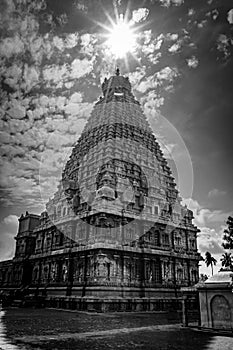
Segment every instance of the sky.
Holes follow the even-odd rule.
[[[218,261],[215,273],[221,267],[219,260],[223,252],[222,236],[228,216],[233,214],[232,202],[233,194],[232,176],[233,170],[232,154],[233,64],[233,0],[152,0],[137,1],[112,0],[42,0],[0,0],[0,34],[1,116],[0,139],[1,143],[0,212],[0,260],[10,259],[14,253],[18,217],[26,211],[39,214],[44,210],[46,202],[56,190],[62,169],[75,142],[78,138],[95,103],[101,94],[101,82],[115,72],[116,60],[106,43],[107,28],[111,28],[111,19],[116,23],[116,14],[122,14],[134,29],[136,40],[133,52],[127,54],[127,60],[120,60],[121,73],[129,76],[134,94],[139,101],[167,157],[178,163],[179,189],[184,201],[194,213],[194,222],[201,231],[198,235],[199,250],[203,256],[208,250]],[[201,272],[211,274],[202,263]]]

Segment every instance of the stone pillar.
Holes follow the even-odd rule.
[[[182,303],[182,323],[184,327],[187,327],[188,325],[188,321],[187,306],[187,296],[183,296]]]
[[[176,259],[175,257],[171,258],[173,259],[173,264],[172,264],[173,266],[172,271],[173,269],[172,273],[173,273],[172,279],[174,284],[175,291],[175,295],[177,298],[177,292],[176,288],[177,284],[176,275]]]
[[[37,284],[40,285],[41,281],[42,266],[42,262],[40,261],[38,265],[39,269],[38,278]]]
[[[188,233],[189,232],[185,231],[185,239],[186,247],[186,251],[190,250],[189,249],[188,238]]]
[[[45,251],[44,250],[44,246],[45,236],[45,231],[43,231],[41,238],[42,242],[41,240],[41,252]]]
[[[191,283],[190,272],[190,262],[191,261],[187,260],[187,271],[188,283],[189,287]]]
[[[124,280],[124,252],[121,252],[121,281],[123,284]]]
[[[72,294],[73,278],[73,258],[70,252],[68,259],[68,267],[67,265],[68,270],[67,277],[67,288],[66,295],[69,296]]]
[[[120,255],[116,254],[113,255],[114,263],[114,279],[116,282],[120,282],[121,278],[120,269],[119,259],[120,261]]]
[[[174,235],[174,231],[175,230],[171,231],[171,243],[173,250],[175,248]]]
[[[84,254],[85,254],[84,259],[83,274],[83,284],[82,295],[80,296],[84,297],[86,293],[87,277],[87,273],[88,257],[88,251],[85,251]]]
[[[51,279],[51,264],[52,264],[50,260],[48,263],[48,277],[47,281],[48,285]]]

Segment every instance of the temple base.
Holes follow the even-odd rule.
[[[49,307],[65,309],[70,309],[82,311],[97,312],[146,312],[150,311],[153,312],[165,311],[169,312],[173,311],[181,313],[182,307],[181,298],[171,298],[167,299],[157,298],[102,298],[86,297],[82,298],[78,297],[67,297],[52,296],[46,297],[45,306]]]

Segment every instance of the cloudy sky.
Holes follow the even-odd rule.
[[[233,193],[232,177],[233,169],[232,155],[233,59],[233,4],[231,0],[146,0],[142,1],[98,0],[0,0],[0,25],[1,39],[0,43],[1,105],[1,179],[0,260],[12,257],[18,216],[27,210],[38,214],[43,210],[46,200],[55,192],[61,170],[75,142],[80,134],[94,104],[101,94],[100,86],[105,76],[109,77],[115,70],[115,59],[106,44],[107,31],[103,26],[111,27],[110,17],[116,22],[116,13],[126,15],[136,34],[136,43],[133,54],[127,54],[127,64],[121,63],[122,73],[130,77],[134,92],[152,125],[159,139],[163,140],[172,159],[179,158],[178,153],[186,152],[190,157],[193,170],[193,182],[190,174],[183,176],[181,194],[194,212],[196,225],[201,229],[198,240],[200,252],[204,254],[208,249],[218,260],[222,253],[221,238],[227,217],[233,213],[232,203]],[[162,131],[161,124],[169,127],[170,136]]]

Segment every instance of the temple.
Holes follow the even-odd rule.
[[[0,290],[14,293],[18,290],[37,295],[44,295],[51,304],[57,298],[82,302],[97,300],[101,303],[107,300],[118,300],[120,304],[127,300],[136,305],[142,300],[163,299],[170,300],[179,297],[180,288],[194,285],[198,280],[198,268],[200,256],[197,250],[197,227],[192,224],[193,215],[192,211],[183,206],[171,171],[139,103],[133,95],[129,79],[121,75],[118,68],[115,75],[103,81],[102,88],[103,94],[95,105],[80,137],[77,141],[65,166],[57,191],[47,204],[46,209],[40,216],[27,213],[19,218],[19,226],[16,241],[16,248],[14,258],[0,263]]]

